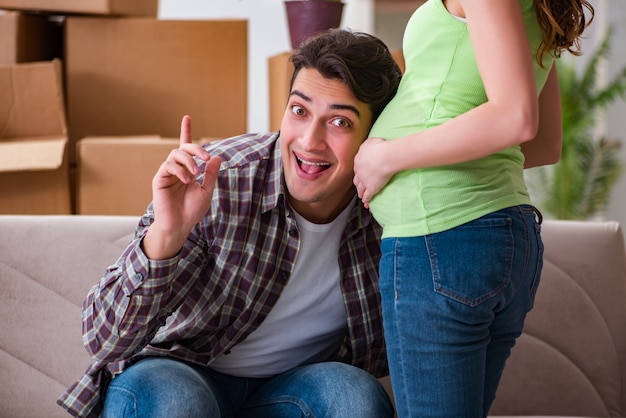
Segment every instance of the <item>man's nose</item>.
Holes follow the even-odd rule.
[[[325,145],[325,130],[321,123],[311,123],[303,132],[301,136],[301,141],[304,149],[309,150],[317,150],[322,149]]]

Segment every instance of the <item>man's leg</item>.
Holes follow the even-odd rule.
[[[284,418],[311,417],[343,418],[348,417],[371,418],[391,418],[394,414],[393,406],[385,390],[375,377],[360,369],[346,364],[334,362],[326,362],[302,366],[273,378],[263,385],[250,396],[236,416],[238,418],[256,418],[261,417]]]
[[[106,393],[102,418],[134,418],[139,417],[162,418],[216,418],[232,416],[233,407],[230,399],[223,399],[224,388],[219,388],[211,374],[204,368],[166,357],[150,357],[142,360],[131,366],[111,381]],[[243,387],[243,396],[245,396],[245,381],[233,377],[232,382],[219,382],[219,386],[230,385],[227,389],[229,396],[235,397],[241,392],[238,383],[241,382]]]

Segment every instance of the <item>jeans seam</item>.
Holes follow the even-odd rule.
[[[519,293],[522,286],[525,281],[525,277],[527,276],[527,272],[530,254],[530,234],[528,224],[526,220],[526,213],[528,210],[526,210],[521,206],[516,207],[519,212],[519,218],[524,230],[525,243],[524,250],[524,270],[520,276],[520,279],[516,281],[515,285],[514,290],[509,300],[504,303],[503,309],[506,309],[515,299]],[[535,216],[534,212],[531,207],[530,211],[532,211],[534,216]],[[515,247],[515,241],[514,244]]]
[[[398,249],[399,241],[396,239],[394,242],[394,260],[393,264],[394,270],[393,276],[394,296],[394,300],[398,300],[399,295],[398,294],[397,279],[398,275],[397,266],[397,257],[396,257]]]
[[[395,301],[393,305],[394,311],[394,319],[396,322],[399,316],[397,312],[398,308],[397,304],[398,300],[397,279],[398,281],[398,247],[400,244],[400,240],[396,239],[394,242],[394,257],[393,262],[394,270],[394,274],[393,278],[394,282],[394,287]],[[398,363],[397,367],[400,371],[400,376],[395,377],[402,379],[402,387],[405,392],[408,385],[406,380],[407,374],[405,371],[405,361],[403,357],[403,350],[399,350],[398,355]],[[398,330],[395,334],[396,340],[394,345],[401,348],[402,344],[399,332]],[[408,393],[402,393],[400,394],[404,399],[408,399]],[[399,328],[401,325],[396,324],[396,328]],[[397,411],[399,415],[401,411]]]
[[[311,418],[315,418],[315,416],[311,410],[308,407],[300,398],[291,396],[280,396],[278,397],[265,399],[261,401],[247,403],[240,409],[248,409],[248,408],[275,404],[280,403],[289,403],[297,406],[305,417]]]
[[[116,390],[125,393],[125,394],[130,396],[133,400],[133,417],[138,418],[138,402],[136,394],[134,392],[122,387],[114,386],[110,385],[109,390]]]

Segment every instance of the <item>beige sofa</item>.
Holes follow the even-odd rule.
[[[581,222],[545,221],[543,230],[546,249],[544,275],[534,310],[528,318],[525,332],[514,349],[492,410],[494,416],[582,416],[593,417],[626,416],[626,266],[623,235],[619,225],[612,222],[585,223]],[[52,216],[0,216],[0,417],[69,417],[54,401],[87,367],[90,359],[81,345],[80,305],[90,286],[99,279],[107,265],[115,261],[131,237],[137,218],[127,217]]]

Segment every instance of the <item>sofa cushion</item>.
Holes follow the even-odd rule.
[[[543,236],[545,245],[544,268],[534,308],[527,317],[523,334],[518,340],[507,363],[491,414],[502,415],[590,416],[596,417],[626,416],[626,262],[622,230],[617,222],[544,221]]]
[[[68,417],[67,413],[56,405],[56,400],[66,388],[81,376],[90,363],[90,359],[82,344],[81,329],[81,305],[89,289],[102,275],[106,267],[114,262],[131,239],[138,218],[132,217],[23,216],[0,216],[0,317],[2,321],[0,336],[0,416],[5,417]]]
[[[545,266],[534,309],[527,318],[525,329],[508,361],[491,415],[506,416],[562,417],[585,416],[591,417],[626,416],[626,260],[621,227],[615,222],[544,221],[543,232],[545,247]],[[113,216],[4,216],[0,217],[0,318],[2,325],[0,336],[0,415],[4,418],[27,417],[68,417],[67,413],[56,405],[56,400],[66,388],[82,375],[90,361],[81,341],[81,304],[89,289],[102,275],[107,266],[115,262],[132,237],[138,218]]]

